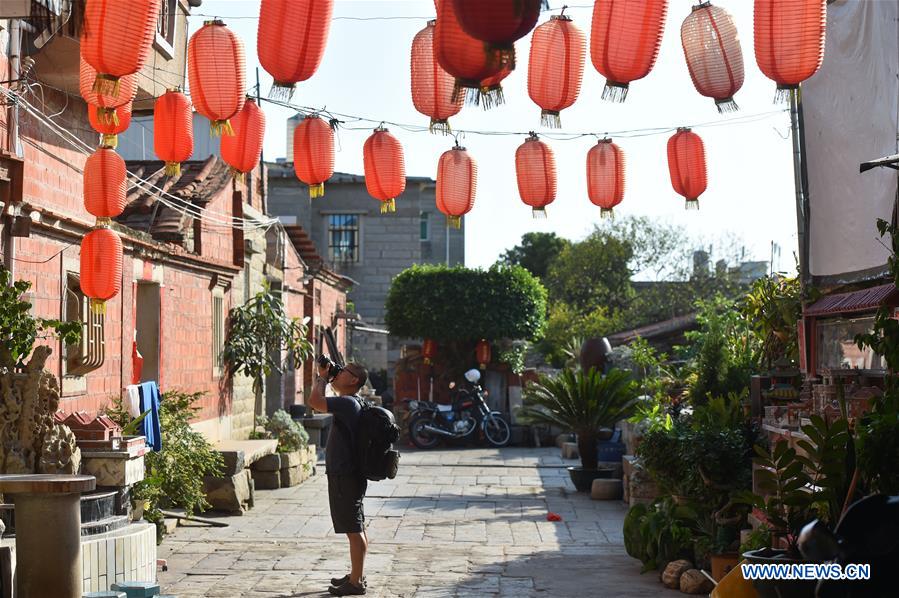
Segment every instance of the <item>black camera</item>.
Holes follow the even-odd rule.
[[[322,354],[318,358],[318,363],[320,366],[328,368],[326,378],[329,382],[335,378],[344,368],[330,359],[326,355]]]

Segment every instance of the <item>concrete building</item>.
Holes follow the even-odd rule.
[[[325,197],[310,201],[306,186],[296,179],[292,162],[267,163],[267,206],[269,214],[279,217],[285,226],[299,225],[306,231],[317,252],[330,269],[357,282],[347,297],[362,321],[351,321],[351,337],[348,341],[350,357],[365,363],[370,370],[391,370],[400,353],[400,342],[385,335],[385,302],[393,277],[413,264],[436,263],[459,265],[464,263],[464,221],[461,229],[448,229],[444,216],[435,207],[435,181],[427,177],[407,177],[406,191],[396,200],[397,212],[380,215],[380,203],[367,193],[363,175],[337,173],[325,184]]]

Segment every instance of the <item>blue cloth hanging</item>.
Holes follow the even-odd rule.
[[[152,381],[139,384],[140,404],[141,413],[149,411],[141,423],[141,434],[145,436],[147,445],[157,452],[162,449],[162,443],[159,414],[160,394],[158,386],[155,381]]]

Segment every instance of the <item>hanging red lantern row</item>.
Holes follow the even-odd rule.
[[[92,230],[82,239],[80,257],[80,287],[85,296],[91,300],[92,310],[96,313],[105,313],[105,302],[119,294],[121,290],[122,268],[122,242],[118,235],[108,227],[100,227]]]
[[[127,181],[127,174],[125,162],[114,150],[106,147],[101,147],[87,158],[83,171],[83,183],[84,205],[88,212],[98,219],[110,219],[118,216],[123,212],[126,205]]]
[[[215,136],[233,135],[233,130],[229,122],[243,107],[245,100],[245,60],[243,43],[221,20],[205,21],[203,26],[191,36],[188,46],[188,74],[191,97],[196,110],[211,121],[211,134]]]
[[[429,365],[433,363],[433,361],[437,354],[437,343],[432,339],[424,339],[422,347],[422,354],[425,365]]]
[[[257,52],[261,66],[275,78],[270,96],[291,99],[296,83],[309,79],[317,70],[322,60],[329,33],[334,0],[262,0],[257,35]]]
[[[601,218],[613,218],[613,208],[623,201],[625,190],[625,157],[623,151],[610,139],[602,139],[587,152],[587,183],[589,200],[595,205],[601,208]]]
[[[724,9],[706,2],[693,7],[691,14],[684,21],[681,28],[681,40],[687,65],[696,90],[703,96],[713,98],[720,113],[739,110],[733,96],[742,87],[744,80],[744,67],[741,47],[737,30],[733,17]]]
[[[677,193],[685,197],[686,201],[686,209],[699,209],[698,198],[707,189],[707,170],[704,146],[701,138],[688,128],[679,128],[675,134],[668,140],[667,151],[669,170],[672,186]]]
[[[516,175],[520,197],[525,204],[532,207],[534,218],[545,217],[545,207],[555,200],[557,185],[554,155],[552,149],[538,138],[536,134],[532,132],[526,140],[517,150],[515,156]]]
[[[591,56],[594,68],[608,79],[601,98],[615,102],[623,102],[626,98],[630,83],[644,77],[651,71],[657,57],[662,38],[667,8],[667,0],[597,0],[594,6],[591,41]]]
[[[546,0],[493,0],[489,2],[482,0],[452,0],[455,14],[462,29],[470,36],[485,43],[483,51],[487,53],[488,60],[494,63],[509,64],[513,70],[515,66],[514,42],[526,35],[535,27],[542,7],[546,5]]]
[[[259,163],[264,139],[265,121],[265,114],[253,100],[247,100],[242,108],[231,120],[233,135],[222,137],[220,148],[222,158],[231,168],[232,175],[238,180],[243,180],[245,174],[253,170]]]
[[[434,36],[436,21],[432,20],[414,37],[411,52],[411,92],[413,103],[417,111],[430,117],[429,131],[447,133],[451,130],[448,119],[460,112],[464,99],[460,96],[454,97],[454,78],[441,67],[434,55]]]
[[[89,84],[94,91],[114,98],[119,96],[120,79],[136,73],[142,68],[150,53],[160,12],[160,0],[146,0],[142,2],[117,2],[105,0],[87,0],[84,6],[82,33],[80,43],[81,56],[96,72],[95,79]]]
[[[484,42],[470,36],[463,30],[456,17],[453,0],[437,0],[437,20],[434,36],[434,55],[441,67],[455,78],[454,95],[455,100],[467,94],[469,103],[479,105],[481,98],[482,82],[500,73],[505,65],[501,61],[493,60],[484,50]]]
[[[335,159],[334,142],[334,132],[332,124],[313,114],[304,118],[294,131],[293,140],[293,154],[295,174],[300,181],[308,185],[310,198],[318,198],[324,196],[324,183],[333,176]]]
[[[561,128],[560,111],[573,105],[579,95],[583,74],[586,49],[586,37],[567,15],[551,16],[549,21],[536,28],[532,37],[528,73],[528,93],[532,100],[542,108],[541,121],[544,126],[555,128]]]
[[[367,190],[370,195],[382,202],[380,210],[382,214],[396,211],[395,199],[405,191],[406,179],[403,149],[399,141],[383,126],[379,126],[366,141],[363,148],[364,170],[365,181]]]
[[[788,3],[781,0],[754,0],[754,45],[756,61],[763,74],[777,83],[776,101],[782,101],[805,80],[814,75],[820,67],[824,59],[826,23],[826,0],[794,0]]]
[[[118,135],[124,132],[130,126],[132,113],[132,101],[115,108],[113,118],[100,120],[100,117],[95,107],[88,105],[88,119],[90,124],[94,130],[101,134],[101,146],[112,148],[117,147],[118,139]]]
[[[180,176],[180,163],[189,160],[193,152],[193,115],[190,101],[186,95],[175,89],[170,89],[156,100],[154,107],[154,149],[156,156],[165,162],[165,176]]]
[[[477,361],[481,370],[485,370],[491,361],[492,357],[491,352],[491,345],[486,339],[482,339],[477,343],[475,352]]]
[[[475,201],[477,181],[477,166],[475,160],[457,143],[453,148],[443,153],[438,162],[438,166],[436,186],[436,205],[439,211],[446,215],[449,226],[460,229],[462,217],[472,209]]]
[[[94,82],[97,72],[82,56],[80,60],[79,73],[79,90],[82,97],[88,105],[89,113],[94,112],[94,117],[97,122],[109,125],[118,125],[116,109],[132,102],[136,94],[136,75],[127,75],[121,78],[116,82],[117,88],[117,95],[103,91],[99,92],[93,89]]]

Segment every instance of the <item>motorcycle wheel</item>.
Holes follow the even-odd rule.
[[[484,435],[490,444],[495,447],[503,447],[508,446],[511,441],[511,427],[505,419],[498,415],[490,414],[485,417],[483,424]]]
[[[430,418],[423,416],[416,416],[410,421],[409,428],[410,439],[415,446],[420,449],[429,449],[433,448],[440,442],[440,438],[424,430],[424,426],[431,422]]]

